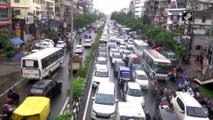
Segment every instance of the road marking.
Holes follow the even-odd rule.
[[[16,86],[23,80],[25,79],[22,78],[21,80],[17,82],[12,86],[0,95],[0,97],[1,97],[8,92],[9,89],[11,89]]]
[[[120,94],[123,99],[123,93],[121,89],[120,90]]]
[[[54,78],[58,73],[57,72],[51,77]]]
[[[67,98],[64,105],[63,106],[60,112],[60,115],[64,112],[65,108],[66,108],[69,101],[69,97],[67,97]]]
[[[89,96],[87,100],[84,112],[83,116],[83,120],[85,120],[87,112],[89,102],[91,94],[92,86],[92,82],[91,80],[89,92],[88,96]]]

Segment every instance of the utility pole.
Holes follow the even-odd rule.
[[[69,45],[70,45],[70,59],[69,57],[70,67],[69,65],[70,69],[70,72],[69,70],[70,74],[70,80],[71,78],[70,82],[71,80],[70,85],[70,98],[69,99],[70,103],[69,101],[70,105],[70,110],[72,113],[73,107],[72,105],[73,101],[73,65],[72,67],[73,59],[73,46],[74,42],[73,35],[73,14],[74,10],[73,12],[74,5],[73,0],[71,0],[71,10],[70,8],[71,14],[71,27],[70,25],[71,29],[71,41]]]

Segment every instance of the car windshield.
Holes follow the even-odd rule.
[[[168,55],[168,58],[171,59],[176,59],[176,56],[174,55]]]
[[[145,75],[137,75],[137,79],[140,80],[147,80],[147,76]]]
[[[30,92],[34,94],[39,94],[43,93],[44,89],[38,88],[31,88]]]
[[[77,46],[76,49],[82,49],[82,47],[81,46]]]
[[[114,53],[113,58],[119,59],[122,59],[121,55],[119,54],[115,54]]]
[[[106,55],[108,54],[103,53],[99,54],[99,57],[104,57],[104,58],[108,56]]]
[[[140,89],[133,89],[129,88],[128,91],[127,95],[128,94],[130,96],[139,97],[143,96],[142,90]]]
[[[106,65],[107,63],[107,61],[105,60],[99,60],[98,59],[97,64]]]
[[[114,96],[109,94],[105,94],[99,93],[96,95],[95,103],[98,104],[110,105],[114,105]]]
[[[95,74],[95,76],[100,77],[108,77],[108,72],[106,71],[96,71]]]
[[[203,108],[199,107],[196,107],[186,106],[186,111],[187,109],[186,114],[189,116],[198,117],[207,118],[207,116]]]
[[[106,49],[99,49],[99,52],[106,52]]]

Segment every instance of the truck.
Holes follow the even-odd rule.
[[[129,67],[121,66],[120,65],[118,72],[118,83],[121,88],[122,89],[125,83],[128,83],[126,82],[131,81],[131,71]]]
[[[125,102],[120,102],[119,100],[117,110],[116,120],[146,120],[145,112],[144,111],[141,105],[139,104],[141,103]]]
[[[134,71],[135,70],[140,69],[144,68],[143,67],[140,57],[139,57],[135,54],[130,54],[129,57],[128,61],[128,65],[132,71],[133,73]]]
[[[81,68],[82,64],[82,56],[79,54],[74,54],[72,60],[73,58],[72,64],[72,68],[73,72],[75,72],[79,70]],[[71,64],[70,67],[68,68],[71,68]]]

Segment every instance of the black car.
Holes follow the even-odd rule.
[[[180,120],[178,117],[174,112],[174,111],[167,107],[168,108],[160,108],[156,115],[155,116],[156,120]]]
[[[31,88],[30,92],[30,96],[45,96],[51,98],[52,98],[61,92],[62,87],[62,83],[61,81],[49,80],[40,80],[36,82]]]

